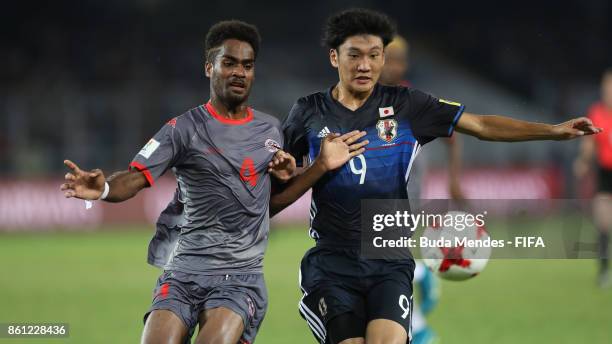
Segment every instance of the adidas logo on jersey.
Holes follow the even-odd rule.
[[[327,135],[331,133],[331,132],[326,125],[318,134],[317,137],[319,138],[323,138],[327,136]]]

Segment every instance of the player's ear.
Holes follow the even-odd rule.
[[[330,57],[330,61],[331,65],[335,68],[338,68],[338,51],[335,49],[330,49],[329,55]]]
[[[204,66],[205,68],[205,73],[206,77],[210,78],[211,77],[212,67],[213,69],[213,65],[212,63],[207,61]]]

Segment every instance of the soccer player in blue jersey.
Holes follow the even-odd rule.
[[[339,82],[325,90],[299,99],[283,124],[285,150],[297,158],[304,156],[306,161],[313,161],[321,146],[321,138],[330,134],[362,130],[368,134],[363,138],[369,142],[365,152],[356,156],[340,168],[330,172],[329,166],[316,161],[305,170],[306,178],[297,179],[271,198],[271,212],[275,213],[296,199],[313,185],[310,234],[316,241],[316,245],[306,253],[301,263],[300,282],[303,297],[299,304],[299,310],[319,343],[346,344],[408,343],[411,338],[410,324],[414,259],[372,260],[360,256],[361,229],[360,224],[360,199],[407,199],[406,185],[414,159],[422,146],[438,137],[449,137],[455,131],[491,141],[565,140],[601,132],[586,118],[578,118],[556,125],[527,122],[500,116],[484,116],[465,112],[462,104],[437,98],[415,89],[399,86],[381,86],[378,81],[384,62],[385,47],[394,37],[395,27],[386,15],[369,10],[351,9],[329,17],[325,28],[324,43],[329,49],[330,64],[338,70]]]

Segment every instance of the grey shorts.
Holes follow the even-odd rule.
[[[262,274],[210,275],[190,274],[177,271],[165,271],[158,279],[154,292],[152,305],[144,317],[144,322],[153,310],[169,310],[176,314],[184,323],[188,329],[191,338],[195,330],[200,313],[205,310],[221,307],[228,308],[241,316],[244,324],[244,331],[240,343],[253,343],[259,328],[263,320],[267,307],[267,292],[264,279]]]

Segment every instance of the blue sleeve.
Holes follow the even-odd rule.
[[[458,121],[464,110],[464,106],[456,102],[440,99],[415,89],[407,89],[407,99],[409,108],[410,118],[409,119],[415,135],[420,144],[424,144],[438,137],[449,137],[451,136]]]
[[[303,159],[308,153],[308,143],[303,115],[307,106],[307,102],[304,98],[300,98],[294,105],[282,125],[282,129],[284,138],[284,150],[294,157],[298,166],[302,166]]]

